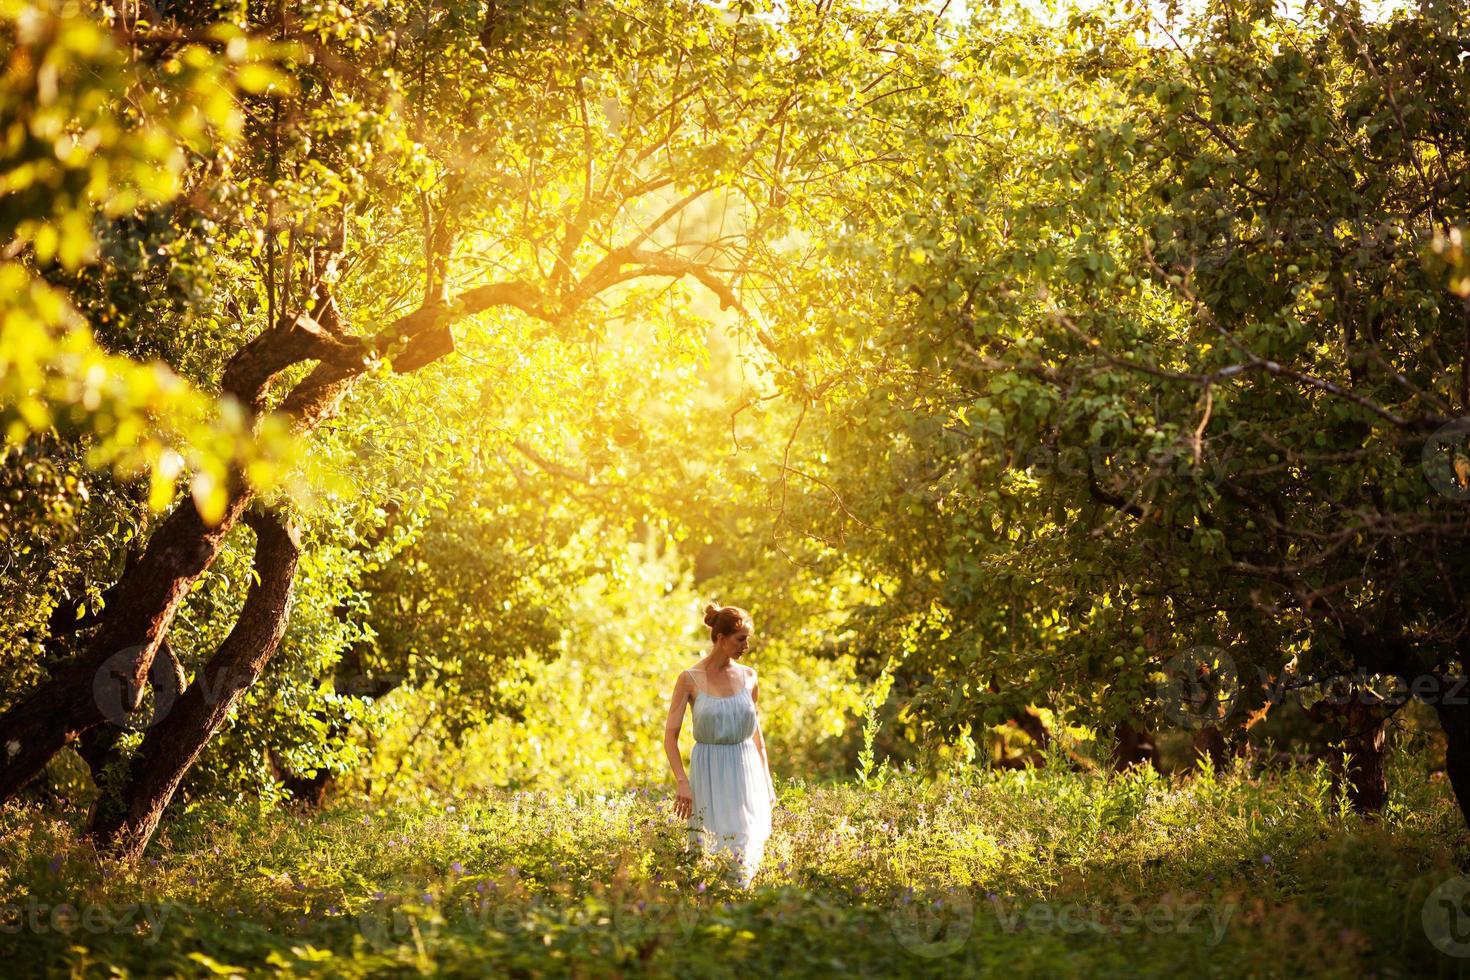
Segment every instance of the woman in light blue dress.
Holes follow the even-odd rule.
[[[713,647],[700,662],[678,675],[666,723],[665,750],[677,782],[675,815],[686,821],[690,847],[701,846],[705,853],[724,853],[736,868],[738,885],[748,888],[761,861],[770,831],[775,794],[757,709],[758,685],[755,670],[735,662],[745,654],[754,625],[748,613],[738,608],[707,606],[704,621],[710,628]],[[686,704],[691,706],[695,741],[686,778],[678,745]]]

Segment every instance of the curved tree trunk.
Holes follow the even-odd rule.
[[[224,519],[213,528],[205,524],[190,500],[185,502],[164,521],[133,570],[118,585],[117,593],[104,614],[102,626],[79,657],[0,716],[0,803],[11,798],[66,744],[112,715],[120,723],[138,704],[160,642],[191,586],[211,563],[250,497],[238,491],[227,507]]]
[[[104,770],[111,761],[116,745],[125,728],[115,723],[103,723],[83,733],[76,743],[76,751],[92,772],[93,779],[100,789],[104,784]],[[155,705],[170,705],[187,687],[185,671],[166,638],[160,644],[153,668],[149,674],[149,684],[154,690]]]
[[[216,559],[225,539],[253,498],[253,491],[237,473],[231,475],[228,501],[220,522],[210,526],[187,499],[162,522],[137,560],[114,586],[99,628],[78,657],[0,716],[0,803],[12,798],[62,747],[111,717],[121,723],[139,702],[160,643],[191,587]],[[223,394],[241,401],[253,415],[262,411],[271,382],[283,370],[304,360],[319,359],[318,367],[289,393],[282,407],[297,420],[297,430],[309,432],[334,413],[353,381],[375,362],[371,349],[358,340],[332,334],[304,314],[266,329],[234,355],[224,373]],[[435,319],[418,310],[391,327],[405,337]]]
[[[447,302],[437,300],[394,320],[371,337],[347,335],[324,274],[313,287],[313,311],[273,322],[232,356],[221,379],[222,396],[233,398],[253,417],[264,411],[273,381],[285,370],[304,361],[317,361],[315,368],[286,394],[276,409],[292,419],[297,433],[306,434],[337,413],[344,398],[360,377],[387,357],[398,372],[414,370],[453,351],[450,322],[498,307],[510,307],[555,324],[607,289],[640,277],[692,278],[719,296],[721,308],[741,308],[732,288],[707,264],[643,248],[638,237],[599,260],[580,280],[555,283],[554,295],[524,281],[495,282],[468,289]],[[0,804],[13,797],[61,748],[107,718],[98,695],[122,692],[122,715],[137,705],[161,641],[189,590],[218,555],[225,537],[253,499],[253,489],[236,473],[232,473],[226,510],[216,526],[206,523],[189,500],[180,505],[149,540],[136,565],[115,584],[116,594],[104,610],[100,628],[81,655],[0,715]],[[338,235],[321,259],[343,250],[343,233]],[[587,229],[575,225],[567,230],[573,248]]]
[[[278,647],[286,629],[299,551],[294,532],[269,513],[252,513],[245,519],[258,535],[254,566],[258,579],[249,591],[236,624],[193,685],[186,690],[167,713],[149,728],[130,766],[129,778],[118,799],[107,801],[96,810],[89,834],[100,847],[128,858],[140,857],[180,782],[242,694],[254,682]]]

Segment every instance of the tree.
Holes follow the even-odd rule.
[[[1385,677],[1432,700],[1449,740],[1451,777],[1462,806],[1470,799],[1463,707],[1450,694],[1464,668],[1463,570],[1451,560],[1469,530],[1454,481],[1455,415],[1466,408],[1462,231],[1466,205],[1455,20],[1448,6],[1430,5],[1374,23],[1333,4],[1290,22],[1266,7],[1218,4],[1181,29],[1142,9],[1079,12],[1034,47],[1052,56],[977,41],[962,71],[981,86],[998,63],[1025,83],[1004,87],[955,135],[975,152],[928,159],[943,177],[927,196],[969,205],[912,212],[902,237],[875,230],[908,335],[848,362],[863,393],[837,412],[902,423],[927,494],[902,496],[902,476],[875,489],[903,501],[897,541],[855,549],[893,584],[895,600],[853,619],[863,631],[909,650],[909,670],[932,679],[913,704],[924,724],[949,732],[975,720],[994,725],[1028,703],[1052,702],[1108,729],[1117,722],[1238,724],[1269,700],[1343,676],[1364,688]],[[1224,651],[1242,682],[1207,720],[1171,696],[1170,674],[1189,667],[1193,681],[1224,676],[1215,651]],[[822,476],[839,491],[861,486],[863,468],[846,456]],[[805,514],[814,528],[847,523],[818,488]],[[986,129],[1016,136],[989,146]]]
[[[265,11],[229,32],[179,17],[161,26],[119,23],[138,57],[139,84],[159,86],[154,67],[182,56],[208,60],[192,40],[250,35],[293,45],[280,62],[291,83],[265,82],[245,105],[246,141],[198,156],[173,224],[200,254],[210,315],[181,310],[205,348],[190,364],[251,431],[289,428],[300,441],[316,434],[367,390],[438,361],[472,332],[532,322],[531,346],[600,335],[601,303],[616,301],[624,318],[648,308],[647,283],[692,282],[733,309],[753,251],[782,203],[771,187],[825,163],[824,150],[840,141],[826,114],[799,115],[807,100],[819,106],[847,80],[826,78],[830,59],[876,57],[849,29],[881,16],[855,12],[844,24],[822,7],[778,23],[768,18],[668,8],[633,13],[607,3],[576,8],[428,6],[410,10]],[[247,522],[256,533],[253,585],[233,629],[131,759],[118,805],[99,808],[92,834],[126,854],[139,854],[187,769],[281,644],[299,557],[289,504],[268,494],[251,460],[235,460],[220,479],[163,519],[111,589],[94,632],[82,639],[77,656],[13,703],[0,719],[0,798],[9,798],[61,747],[105,721],[92,687],[103,670],[127,683],[127,708],[138,704],[160,647],[191,589],[220,556],[236,523]],[[473,319],[509,309],[525,320]]]

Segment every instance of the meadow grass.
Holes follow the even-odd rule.
[[[261,975],[350,976],[434,972],[458,976],[1182,976],[1461,976],[1470,959],[1439,951],[1425,933],[1424,908],[1435,887],[1454,879],[1470,847],[1443,781],[1400,757],[1389,811],[1371,821],[1350,814],[1321,769],[1164,778],[1144,768],[1121,775],[1048,769],[976,773],[937,781],[899,772],[880,785],[786,783],[760,875],[748,893],[733,888],[720,865],[688,853],[664,786],[616,793],[499,791],[446,804],[367,809],[342,804],[320,813],[201,805],[171,821],[136,866],[100,861],[76,833],[82,815],[11,805],[0,811],[0,972],[15,975]]]

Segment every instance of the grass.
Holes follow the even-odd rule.
[[[12,805],[0,810],[0,956],[12,975],[263,975],[350,976],[435,972],[458,976],[948,976],[1002,973],[1009,976],[1462,976],[1470,960],[1437,950],[1425,932],[1426,900],[1470,851],[1445,787],[1408,759],[1397,759],[1391,809],[1371,822],[1345,812],[1323,772],[1293,770],[1254,779],[1244,772],[1166,779],[1143,769],[1119,776],[1040,769],[933,781],[898,773],[881,787],[787,785],[760,876],[749,893],[733,889],[718,867],[685,852],[663,787],[616,794],[504,792],[442,806],[363,810],[346,804],[318,814],[202,805],[172,821],[137,865],[100,862],[75,833],[81,815]]]

